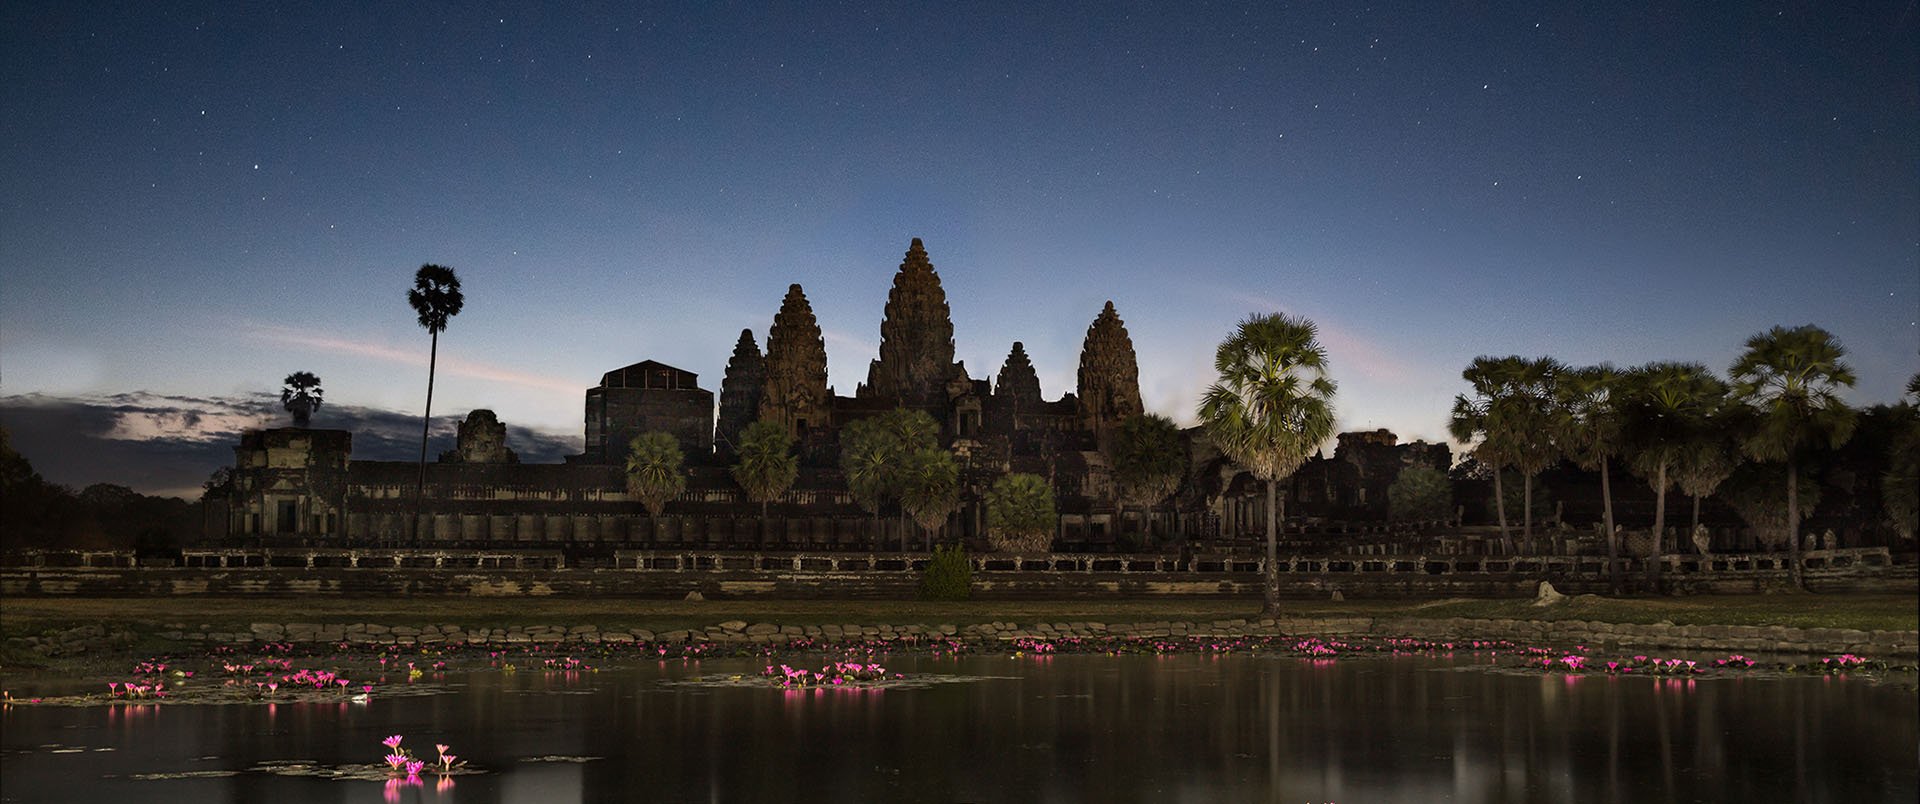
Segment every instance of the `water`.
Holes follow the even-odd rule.
[[[0,798],[9,801],[541,802],[606,801],[1379,801],[1914,801],[1920,792],[1920,700],[1911,684],[1875,684],[1821,677],[1697,679],[1543,675],[1488,668],[1487,657],[1360,657],[1320,660],[1264,655],[1090,656],[892,656],[889,670],[977,679],[916,689],[793,691],[675,685],[676,680],[757,671],[762,663],[735,659],[632,664],[591,673],[450,673],[438,681],[448,692],[422,697],[377,696],[369,703],[107,707],[12,707],[4,712]],[[300,760],[327,767],[378,762],[382,737],[398,733],[429,758],[437,741],[488,772],[415,787],[268,773],[260,764]],[[134,780],[136,774],[236,772],[232,775]]]

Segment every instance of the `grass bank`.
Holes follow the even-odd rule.
[[[1258,617],[1259,603],[1245,600],[983,601],[944,603],[909,601],[798,601],[752,600],[679,601],[551,598],[433,598],[367,599],[216,597],[152,599],[59,598],[11,599],[0,602],[0,634],[14,636],[83,625],[119,626],[143,634],[176,628],[242,630],[252,622],[375,623],[394,625],[442,624],[497,627],[537,624],[615,626],[663,631],[706,626],[723,621],[772,622],[784,625],[953,623],[1097,621],[1101,622],[1200,621]],[[1292,616],[1584,620],[1623,624],[1730,625],[1920,631],[1920,595],[1843,595],[1779,594],[1674,598],[1608,598],[1582,595],[1545,608],[1515,599],[1288,601],[1284,610]]]

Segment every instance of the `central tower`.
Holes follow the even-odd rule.
[[[925,404],[939,400],[951,372],[955,350],[950,310],[940,280],[919,238],[914,238],[895,276],[882,319],[879,359],[871,362],[867,382],[857,390],[856,396],[898,400],[909,404]]]

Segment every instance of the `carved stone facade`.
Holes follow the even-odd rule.
[[[1107,301],[1102,311],[1088,329],[1082,351],[1077,380],[1080,415],[1085,428],[1103,436],[1126,419],[1142,414],[1144,408],[1139,388],[1136,357],[1130,337],[1112,302]]]
[[[343,526],[352,437],[347,431],[295,427],[246,431],[236,448],[228,527],[229,534],[284,538],[309,538],[337,533]]]
[[[831,396],[827,381],[827,359],[821,330],[801,286],[793,283],[789,289],[769,331],[763,389],[758,418],[781,422],[798,438],[804,440],[814,431],[830,426],[829,415]]]
[[[765,380],[764,360],[751,329],[743,329],[727,365],[721,388],[715,445],[717,453],[724,457],[734,455],[742,430],[758,418]]]
[[[455,451],[441,453],[439,460],[444,463],[462,463],[485,464],[518,463],[518,457],[506,444],[506,427],[491,409],[475,409],[457,426],[457,439]]]
[[[893,280],[881,326],[881,339],[878,359],[870,362],[867,382],[856,389],[856,396],[898,400],[909,404],[924,405],[938,401],[952,373],[955,348],[949,307],[940,280],[919,238],[914,238]]]

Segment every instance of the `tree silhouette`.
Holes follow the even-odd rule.
[[[1178,427],[1167,417],[1149,413],[1127,418],[1118,429],[1109,447],[1114,474],[1121,490],[1122,500],[1141,509],[1139,522],[1142,546],[1151,544],[1151,534],[1145,518],[1148,510],[1176,490],[1187,468],[1186,454],[1182,447]]]
[[[451,268],[433,264],[424,264],[416,273],[413,287],[408,293],[408,302],[417,315],[418,323],[430,333],[429,383],[423,421],[413,533],[414,541],[419,539],[419,523],[424,503],[424,482],[434,377],[437,364],[437,335],[446,328],[449,319],[461,311],[464,302],[459,280]]]
[[[1220,378],[1205,393],[1198,412],[1208,438],[1223,454],[1267,484],[1265,609],[1269,613],[1278,613],[1277,526],[1284,518],[1283,502],[1277,497],[1277,482],[1289,476],[1333,434],[1334,418],[1331,403],[1336,384],[1327,376],[1326,350],[1317,342],[1315,325],[1308,319],[1275,314],[1250,316],[1216,348],[1215,368]]]
[[[897,408],[880,415],[855,421],[842,428],[839,438],[840,462],[850,493],[861,507],[875,517],[876,525],[882,505],[889,499],[899,501],[907,473],[909,457],[920,450],[938,447],[938,424],[924,411]],[[902,517],[901,550],[906,550],[905,518],[907,513],[903,505],[901,512]]]
[[[1791,328],[1776,326],[1747,340],[1746,350],[1728,369],[1739,400],[1753,410],[1754,425],[1743,446],[1754,459],[1785,462],[1787,475],[1788,531],[1792,581],[1798,587],[1805,587],[1800,557],[1798,471],[1801,459],[1813,448],[1840,448],[1851,436],[1855,422],[1854,411],[1839,399],[1837,389],[1854,385],[1856,376],[1842,360],[1846,351],[1826,330],[1810,325]]]
[[[1522,476],[1523,537],[1530,539],[1532,520],[1532,478],[1559,458],[1559,449],[1555,440],[1554,385],[1557,377],[1565,368],[1550,358],[1527,359],[1516,356],[1497,358],[1483,356],[1475,359],[1461,375],[1473,388],[1474,396],[1457,396],[1449,426],[1450,433],[1463,444],[1478,438],[1482,439],[1472,452],[1490,466],[1515,468]],[[1504,502],[1495,503],[1504,548],[1511,554],[1514,547],[1508,527]],[[1504,500],[1503,480],[1495,473],[1495,500]]]
[[[1623,407],[1625,439],[1630,446],[1630,464],[1656,494],[1655,514],[1646,559],[1646,571],[1649,587],[1659,589],[1660,565],[1666,521],[1666,493],[1675,483],[1678,468],[1693,445],[1702,440],[1726,405],[1728,386],[1702,365],[1689,363],[1657,362],[1638,367],[1628,374],[1624,382],[1628,396]]]
[[[1058,523],[1055,493],[1045,478],[1030,473],[1012,473],[997,479],[986,496],[988,541],[993,550],[1021,554],[1045,552],[1051,546]]]
[[[657,518],[666,503],[685,489],[684,456],[675,438],[667,433],[655,431],[641,434],[632,439],[626,465],[627,492],[648,511],[652,534],[650,541],[658,539]]]
[[[294,427],[305,428],[309,426],[311,414],[321,408],[323,395],[320,378],[310,372],[296,371],[285,378],[281,397],[283,406],[292,416]]]
[[[958,507],[958,467],[949,451],[936,447],[924,447],[907,454],[903,463],[898,493],[903,510],[922,528],[925,544],[931,545],[935,529],[944,524],[948,515]]]
[[[761,505],[759,544],[766,547],[766,524],[768,503],[782,496],[792,485],[797,477],[798,461],[793,451],[794,440],[789,430],[779,422],[760,419],[742,430],[737,451],[738,459],[732,470],[733,477],[746,492],[749,499]]]
[[[1608,559],[1609,588],[1616,593],[1620,590],[1618,558],[1619,546],[1616,530],[1610,480],[1610,459],[1621,454],[1621,374],[1610,365],[1601,365],[1563,371],[1555,387],[1556,394],[1555,415],[1557,420],[1556,437],[1569,458],[1582,468],[1599,471],[1603,502],[1603,526]]]

